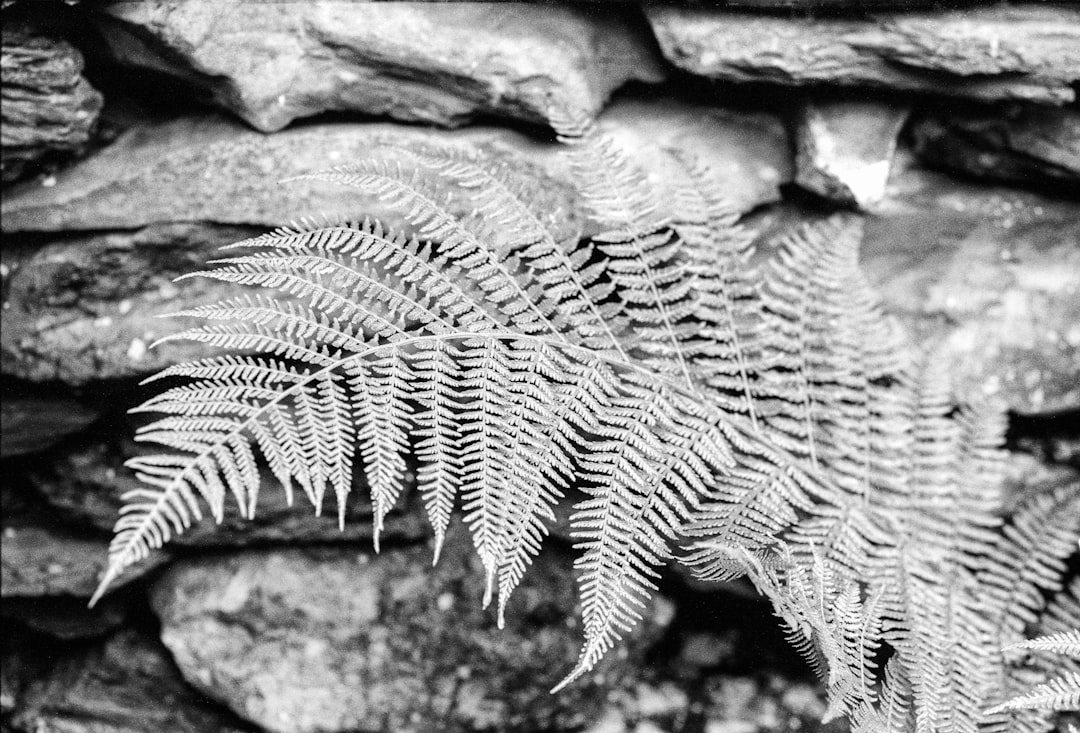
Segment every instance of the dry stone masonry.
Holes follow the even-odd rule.
[[[847,209],[866,219],[863,265],[897,321],[918,343],[934,344],[965,390],[997,396],[1012,413],[1014,452],[1010,497],[1080,482],[1080,9],[1074,3],[913,0],[756,0],[517,4],[425,3],[6,0],[2,4],[0,328],[2,539],[0,726],[4,731],[133,732],[586,731],[593,733],[822,731],[823,694],[805,665],[788,650],[768,610],[737,583],[714,590],[668,574],[644,622],[594,674],[555,698],[546,692],[572,665],[579,640],[565,520],[513,599],[503,631],[480,605],[484,579],[463,532],[452,531],[440,565],[432,570],[429,532],[414,495],[386,519],[380,555],[373,554],[367,490],[358,480],[342,532],[330,507],[323,517],[288,505],[279,486],[266,477],[255,522],[227,512],[221,527],[206,520],[145,563],[93,612],[84,606],[101,570],[122,494],[137,483],[122,463],[140,451],[132,436],[146,416],[124,414],[147,395],[138,381],[168,365],[215,352],[202,344],[152,343],[185,324],[156,317],[235,293],[224,283],[173,279],[202,266],[221,246],[306,216],[395,217],[378,199],[314,181],[285,179],[374,155],[394,163],[402,154],[384,143],[470,144],[517,162],[547,210],[561,212],[569,237],[595,233],[545,119],[554,104],[584,110],[666,190],[684,174],[676,158],[697,158],[717,175],[731,209],[767,249],[782,228]],[[450,199],[455,212],[472,210],[467,189]]]

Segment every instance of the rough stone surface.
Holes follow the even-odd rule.
[[[790,85],[832,85],[881,87],[989,100],[1006,99],[1062,104],[1076,99],[1072,86],[1080,77],[1080,9],[1062,6],[1000,5],[964,10],[882,14],[867,18],[815,18],[730,12],[718,9],[657,4],[645,9],[665,56],[678,67],[696,74],[734,82],[766,82]]]
[[[191,0],[153,3],[119,3],[109,7],[101,28],[113,55],[121,63],[174,76],[209,92],[217,104],[236,113],[261,131],[277,131],[293,119],[331,110],[345,110],[445,125],[458,125],[479,113],[496,113],[541,123],[550,104],[566,105],[595,114],[613,90],[630,80],[659,81],[664,74],[644,28],[620,7],[598,14],[586,8],[532,5],[352,3],[336,0],[305,3],[237,4],[225,8]]]
[[[372,537],[371,521],[372,513],[366,488],[355,486],[346,513],[345,530],[339,529],[337,510],[328,497],[323,516],[316,516],[310,504],[301,496],[292,507],[287,505],[284,489],[270,476],[264,475],[255,519],[243,519],[230,504],[220,525],[207,518],[171,540],[175,546],[240,546],[253,544],[282,543],[365,542],[365,550]],[[88,439],[82,444],[48,454],[45,459],[25,467],[26,481],[49,505],[59,511],[66,521],[109,531],[118,519],[123,494],[139,485],[132,471],[122,466],[125,460],[139,452],[138,447],[125,437],[103,442]],[[387,517],[382,535],[384,543],[422,538],[429,533],[418,507],[412,506],[412,496],[407,493],[396,510]],[[115,432],[122,437],[132,434],[134,428],[126,424]]]
[[[374,139],[479,145],[499,156],[519,156],[550,206],[565,213],[567,227],[589,227],[558,145],[537,143],[517,133],[487,127],[458,132],[430,131],[390,124],[332,124],[288,130],[269,137],[217,119],[187,120],[129,132],[109,148],[58,175],[54,185],[26,184],[10,190],[4,201],[3,230],[23,235],[9,238],[0,254],[4,279],[0,364],[5,374],[37,382],[57,380],[74,385],[146,375],[175,362],[212,353],[206,345],[171,342],[150,350],[153,341],[186,325],[182,319],[161,320],[156,316],[220,298],[236,289],[194,278],[173,284],[175,276],[200,269],[220,245],[319,212],[380,216],[391,225],[401,224],[400,214],[356,190],[311,182],[275,183],[282,178],[346,163],[372,154]],[[659,172],[661,185],[677,173],[661,167],[660,147],[676,147],[711,165],[736,210],[744,211],[779,198],[779,186],[792,178],[787,139],[780,121],[771,115],[722,112],[664,100],[614,104],[601,123],[649,173]],[[80,232],[46,237],[44,232]]]
[[[35,35],[25,29],[5,25],[0,53],[0,67],[3,77],[0,87],[0,147],[0,178],[7,183],[19,177],[27,164],[52,151],[71,151],[79,148],[89,140],[103,102],[102,97],[82,75],[83,59],[79,51],[66,42]]]
[[[748,211],[760,205],[780,201],[780,186],[791,181],[793,174],[788,135],[780,119],[772,114],[739,112],[652,97],[649,101],[627,100],[612,104],[600,118],[600,129],[613,138],[660,190],[669,189],[686,174],[665,151],[672,150],[687,154],[708,167],[711,174],[718,179],[730,206],[737,212]]]
[[[347,730],[444,731],[483,729],[543,730],[571,728],[593,718],[602,702],[602,692],[639,668],[642,647],[671,616],[661,602],[623,648],[614,650],[599,671],[555,696],[547,694],[576,656],[580,635],[570,611],[574,606],[574,585],[567,561],[544,554],[538,559],[511,601],[505,630],[496,629],[493,611],[480,609],[484,579],[465,533],[453,533],[437,567],[432,569],[430,547],[368,556],[351,549],[293,550],[184,561],[166,574],[154,587],[153,604],[162,621],[162,636],[188,681],[267,730],[294,733]]]
[[[1080,204],[1012,189],[998,189],[960,182],[918,166],[908,153],[898,154],[885,199],[866,221],[862,252],[863,267],[882,296],[887,312],[898,318],[915,344],[937,346],[964,391],[1000,396],[1011,409],[1023,413],[1050,413],[1080,406],[1080,268]],[[807,212],[779,206],[751,223],[762,231],[762,241],[808,218]]]
[[[796,136],[796,181],[801,187],[842,204],[865,209],[873,208],[884,196],[899,133],[910,111],[906,105],[864,101],[842,100],[804,103],[799,113]]]
[[[1072,108],[1060,109],[1014,105],[1006,107],[964,112],[937,112],[922,116],[912,127],[913,145],[921,159],[931,165],[986,179],[1008,181],[1060,191],[1064,194],[1080,193],[1080,111]]]
[[[82,430],[99,417],[99,411],[73,399],[40,397],[17,397],[6,395],[0,407],[0,457],[16,456],[46,449],[71,434]]]
[[[100,645],[54,658],[42,678],[29,681],[20,695],[12,718],[18,730],[58,733],[146,733],[150,731],[166,731],[178,733],[237,733],[241,730],[228,713],[185,685],[161,643],[127,629],[118,633]]]

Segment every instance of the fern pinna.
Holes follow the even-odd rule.
[[[372,221],[304,223],[243,242],[201,276],[267,291],[185,311],[210,322],[175,336],[245,352],[171,367],[155,377],[185,378],[137,409],[166,415],[140,430],[139,438],[170,450],[129,461],[146,486],[128,496],[99,595],[119,573],[199,518],[204,504],[220,522],[229,493],[246,516],[255,513],[263,464],[291,496],[298,487],[319,512],[329,488],[343,514],[357,457],[374,507],[375,537],[405,487],[407,453],[418,460],[416,483],[434,531],[436,559],[456,504],[462,505],[501,625],[508,600],[542,543],[568,489],[584,493],[572,516],[585,640],[577,663],[558,688],[587,673],[638,619],[663,565],[676,558],[707,579],[749,575],[825,679],[830,717],[847,716],[859,731],[1048,731],[1049,713],[1015,710],[1005,700],[1055,675],[1051,666],[1018,662],[1004,650],[1052,612],[1077,627],[1076,586],[1060,588],[1065,561],[1080,533],[1080,493],[1074,485],[1036,496],[1009,520],[1000,518],[1003,418],[994,407],[959,404],[939,363],[906,347],[858,267],[859,221],[839,216],[788,235],[762,267],[707,169],[672,151],[677,190],[658,191],[592,123],[557,113],[553,120],[598,233],[585,239],[512,164],[476,150],[382,143],[394,153],[313,175],[375,195],[402,213],[412,234],[395,233]],[[448,197],[451,190],[468,193],[471,211],[460,215]]]

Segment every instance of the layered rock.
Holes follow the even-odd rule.
[[[6,272],[0,363],[5,374],[35,381],[58,380],[74,385],[146,375],[177,361],[207,355],[210,347],[176,341],[148,349],[158,337],[191,324],[181,319],[162,320],[156,316],[217,299],[236,290],[196,278],[173,284],[176,276],[200,269],[220,245],[317,213],[381,217],[390,226],[402,226],[401,213],[358,190],[311,181],[277,182],[282,179],[377,155],[407,162],[407,157],[376,146],[381,139],[399,143],[469,144],[516,162],[546,210],[559,211],[567,228],[589,230],[584,211],[559,145],[535,142],[520,134],[491,127],[448,132],[382,124],[334,124],[304,127],[266,136],[222,120],[202,118],[131,130],[102,152],[59,174],[53,187],[28,184],[14,188],[5,196],[2,226],[7,233],[24,233],[25,247],[0,250]],[[778,117],[762,114],[720,112],[670,100],[615,104],[602,118],[602,124],[662,187],[680,173],[658,165],[665,157],[660,148],[676,148],[712,166],[737,212],[780,199],[780,185],[792,178],[787,139]],[[468,211],[472,205],[464,194],[450,201],[458,212]],[[82,233],[60,236],[47,234],[69,230]]]
[[[36,452],[50,447],[68,435],[79,432],[95,421],[101,415],[100,411],[78,400],[62,397],[12,395],[8,393],[0,406],[0,435],[4,436],[0,444],[0,457],[7,457]]]
[[[100,27],[114,57],[123,64],[176,77],[209,93],[217,104],[239,115],[260,131],[278,131],[294,119],[326,111],[348,111],[453,126],[486,112],[542,123],[551,104],[597,113],[612,91],[630,80],[659,81],[664,74],[644,29],[621,7],[599,14],[576,6],[528,5],[354,3],[329,0],[307,3],[237,4],[223,8],[192,0],[174,0],[150,4],[121,3],[108,6]]]
[[[845,205],[866,209],[871,208],[884,197],[899,132],[907,117],[909,110],[906,105],[866,101],[835,100],[803,103],[798,115],[796,138],[796,183],[805,189]]]
[[[53,151],[74,151],[88,143],[102,105],[102,97],[82,75],[83,59],[79,51],[66,42],[34,34],[27,29],[5,25],[0,53],[0,67],[3,77],[0,86],[0,177],[5,184],[19,177],[27,164]]]
[[[962,112],[942,110],[922,115],[912,127],[913,145],[920,158],[930,165],[985,179],[1007,181],[1069,194],[1080,192],[1080,111],[1070,108],[1059,109],[1013,105]]]
[[[171,544],[178,546],[240,546],[256,544],[321,543],[329,542],[360,543],[367,549],[372,539],[372,513],[366,487],[355,485],[346,511],[344,529],[339,529],[337,509],[328,497],[322,516],[317,516],[308,501],[302,496],[290,507],[283,489],[270,475],[264,475],[255,517],[251,520],[243,519],[234,505],[228,505],[221,525],[208,518],[195,524],[184,533],[173,538]],[[114,438],[103,442],[86,440],[83,444],[49,453],[45,458],[24,468],[27,483],[67,522],[95,528],[104,532],[111,530],[124,503],[122,495],[140,486],[133,472],[122,464],[127,459],[141,451],[127,438]],[[383,544],[416,540],[430,534],[418,506],[412,506],[413,497],[409,493],[387,517],[382,534]],[[134,429],[126,425],[119,435],[129,435]]]
[[[732,82],[763,82],[802,86],[819,84],[878,87],[989,100],[1008,99],[1060,104],[1075,100],[1073,85],[1080,77],[1080,9],[1051,5],[995,5],[964,10],[877,14],[870,18],[761,15],[708,8],[658,4],[645,9],[665,56],[677,66],[692,73]]]
[[[154,587],[153,604],[162,621],[162,637],[189,682],[268,731],[396,730],[569,729],[593,718],[601,702],[601,692],[637,669],[643,645],[665,624],[670,612],[654,610],[620,653],[612,653],[598,671],[555,697],[547,693],[576,657],[580,637],[572,616],[574,585],[567,561],[542,554],[509,604],[506,629],[496,629],[493,612],[480,609],[484,573],[464,532],[452,534],[437,566],[432,569],[430,547],[371,556],[350,549],[288,550],[185,561],[172,568]]]
[[[100,645],[55,656],[42,676],[30,679],[20,693],[11,720],[18,730],[48,731],[58,733],[145,733],[149,731],[168,731],[178,733],[239,733],[240,729],[229,714],[186,686],[161,644],[130,629],[118,633]],[[14,659],[5,659],[5,670]]]

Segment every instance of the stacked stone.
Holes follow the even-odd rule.
[[[783,675],[735,680],[724,639],[671,627],[703,593],[696,588],[677,593],[685,607],[660,599],[628,644],[583,684],[553,698],[546,695],[576,654],[574,588],[564,547],[554,546],[528,575],[502,632],[478,606],[481,578],[465,538],[455,533],[439,567],[432,572],[423,518],[408,504],[387,523],[383,555],[370,555],[370,512],[358,501],[341,533],[334,518],[293,510],[267,478],[256,521],[197,525],[93,612],[82,607],[102,568],[121,494],[135,485],[122,462],[136,451],[125,409],[139,403],[138,380],[168,365],[209,353],[200,345],[150,343],[185,324],[154,317],[222,297],[225,285],[173,278],[200,267],[219,246],[311,214],[375,215],[399,224],[378,201],[313,182],[278,184],[281,179],[366,157],[381,139],[472,145],[523,162],[572,228],[593,231],[543,115],[553,103],[588,111],[660,185],[674,173],[657,162],[675,148],[704,162],[719,178],[733,207],[762,237],[844,207],[867,217],[863,264],[894,313],[918,342],[935,341],[966,388],[994,393],[1039,430],[1080,410],[1080,13],[1074,6],[1017,2],[942,10],[930,0],[733,0],[718,3],[604,4],[213,3],[169,0],[155,3],[81,3],[64,10],[74,21],[60,27],[43,19],[52,3],[4,3],[21,23],[3,37],[3,219],[0,373],[3,379],[3,614],[32,637],[4,640],[2,714],[15,730],[572,730],[670,730],[697,715],[707,730],[757,730],[821,716],[820,693]],[[1017,457],[1018,485],[1076,481],[1076,473]],[[1071,427],[1050,456],[1080,461]],[[693,680],[694,699],[655,678],[667,674]],[[41,664],[39,648],[62,663]],[[757,606],[753,623],[771,623]]]

